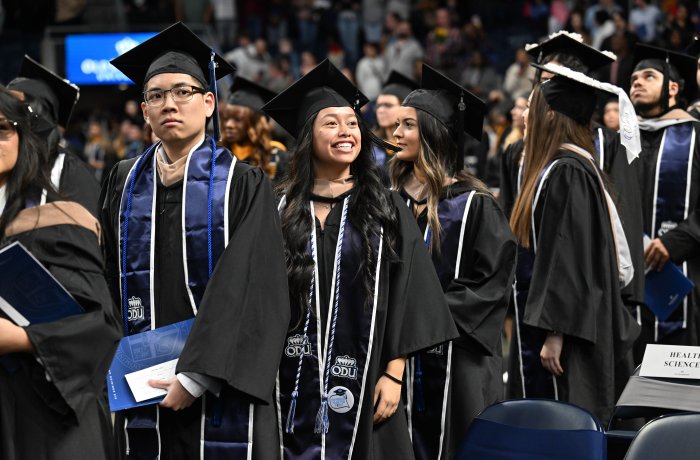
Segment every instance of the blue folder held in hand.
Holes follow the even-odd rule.
[[[112,412],[157,403],[163,400],[164,396],[159,397],[140,402],[136,401],[124,375],[179,358],[193,324],[194,318],[122,338],[119,344],[107,377],[107,385],[110,408]]]
[[[18,241],[0,250],[0,310],[12,321],[21,326],[51,322],[73,315],[83,313],[83,309],[68,292],[38,260]]]
[[[47,323],[85,312],[82,308],[70,294],[40,262],[19,242],[15,242],[0,250],[0,316],[5,316],[18,325],[23,327],[33,324]],[[0,364],[10,373],[16,371],[19,366],[17,357],[12,354],[0,356]]]
[[[650,310],[662,321],[666,321],[678,306],[692,290],[694,286],[693,282],[687,278],[678,266],[669,260],[661,271],[650,270],[645,277],[645,303]]]

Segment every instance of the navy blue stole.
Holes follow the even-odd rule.
[[[691,185],[692,163],[695,146],[695,132],[693,123],[688,122],[670,126],[665,129],[657,159],[651,223],[646,224],[645,232],[653,239],[660,237],[668,231],[674,228],[688,216]],[[667,321],[656,320],[655,335],[656,341],[687,326],[687,320],[688,298],[683,300],[682,311],[675,311]],[[683,263],[679,268],[687,275],[687,264]]]
[[[351,457],[364,401],[372,391],[376,382],[367,382],[367,372],[372,351],[381,261],[382,243],[380,238],[375,238],[372,247],[377,257],[373,298],[367,297],[359,270],[362,259],[362,235],[350,222],[347,215],[350,197],[346,197],[343,203],[341,226],[338,237],[331,293],[328,303],[319,298],[318,254],[316,248],[316,227],[312,204],[312,232],[310,236],[309,250],[315,262],[304,323],[288,334],[278,374],[277,391],[277,407],[280,418],[281,454],[286,459],[305,458],[338,459]],[[321,308],[327,308],[327,323],[325,334],[321,334]]]
[[[406,389],[408,402],[407,407],[409,426],[415,454],[418,459],[438,459],[442,457],[450,381],[452,349],[452,342],[447,342],[427,351],[421,351],[409,360]],[[470,191],[457,196],[441,200],[438,205],[438,216],[442,229],[439,256],[436,252],[432,257],[434,265],[444,291],[454,279],[459,277],[460,268],[463,264],[462,258],[464,237],[467,226],[469,212],[475,191]],[[430,227],[428,226],[425,233],[426,244],[430,245]]]
[[[222,147],[216,148],[212,138],[207,137],[203,143],[188,156],[183,187],[182,214],[184,282],[186,286],[192,310],[195,316],[214,267],[228,243],[228,210],[230,183],[236,160],[230,152]],[[119,219],[120,269],[123,318],[125,333],[129,335],[154,328],[156,323],[154,312],[154,255],[157,213],[155,208],[157,188],[156,144],[144,152],[136,162],[127,176],[122,197]],[[237,400],[224,389],[219,399],[211,395],[202,397],[203,413],[201,458],[220,458],[222,450],[229,458],[247,458],[250,441],[249,428],[252,418],[252,405]],[[151,405],[126,411],[126,431],[130,457],[138,459],[156,459],[160,457],[159,406]]]

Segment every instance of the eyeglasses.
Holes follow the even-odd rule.
[[[6,139],[8,138],[17,132],[18,123],[8,119],[0,118],[0,139]]]
[[[183,102],[188,102],[193,99],[194,94],[204,94],[207,92],[203,89],[195,86],[177,86],[167,90],[156,89],[152,90],[144,91],[144,99],[147,105],[151,107],[160,107],[164,105],[166,96],[166,93],[170,93],[174,102],[178,103]]]

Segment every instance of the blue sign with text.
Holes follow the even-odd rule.
[[[67,80],[79,85],[98,85],[132,83],[123,73],[110,64],[110,60],[128,51],[157,33],[143,33],[90,34],[76,35],[67,35],[65,39],[66,73]]]

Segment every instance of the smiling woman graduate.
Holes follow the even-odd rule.
[[[148,149],[138,158],[120,162],[112,172],[101,198],[108,275],[115,301],[120,306],[126,336],[195,317],[192,329],[178,362],[175,378],[150,383],[169,392],[161,404],[128,410],[117,417],[116,432],[120,439],[120,455],[133,459],[272,458],[278,453],[272,400],[275,378],[289,319],[288,291],[280,226],[270,183],[262,171],[237,161],[228,149],[216,147],[215,139],[205,134],[208,117],[214,116],[214,128],[217,133],[216,107],[215,80],[235,70],[180,22],[116,59],[113,63],[134,81],[144,85],[143,115],[161,141]]]
[[[406,356],[456,337],[456,331],[423,240],[412,215],[398,194],[384,190],[371,152],[374,139],[356,112],[367,100],[327,59],[262,109],[299,140],[292,157],[287,181],[281,187],[285,195],[279,209],[285,238],[294,327],[289,333],[279,372],[277,405],[280,414],[281,452],[284,458],[358,459],[413,458],[401,393]]]

